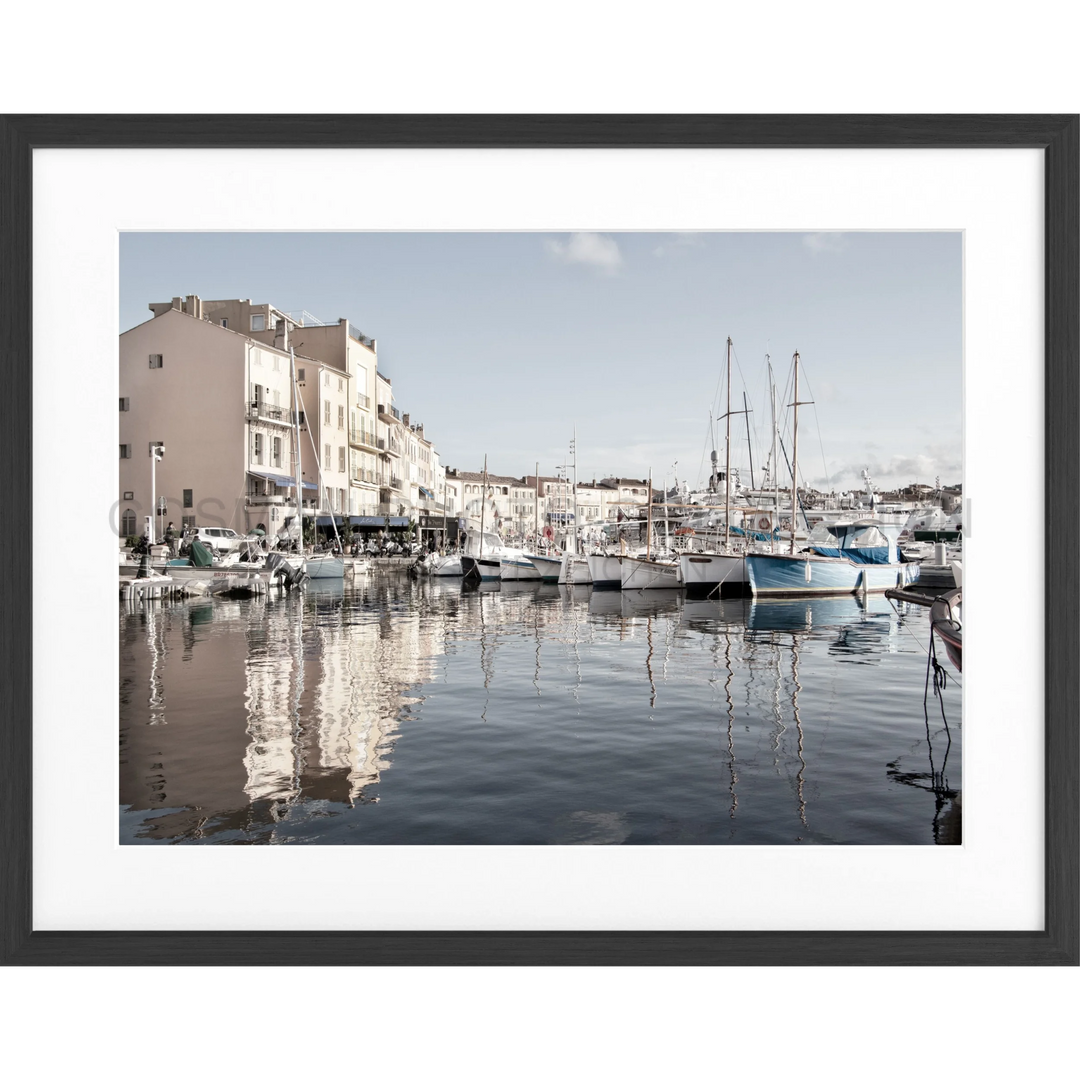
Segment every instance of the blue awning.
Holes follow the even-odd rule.
[[[281,474],[251,469],[248,469],[249,474],[260,478],[274,482],[276,486],[290,488],[295,486],[295,478]],[[302,481],[302,487],[307,490],[317,490],[318,485],[307,481]]]
[[[418,485],[421,496],[428,499],[433,499],[435,498],[434,494],[422,486]]]
[[[410,523],[410,519],[407,517],[389,517],[387,522],[389,527],[407,527]]]
[[[383,516],[363,516],[351,515],[348,520],[349,525],[373,526],[382,527],[386,525],[386,518]]]
[[[334,524],[341,525],[345,524],[342,515],[334,515],[333,520],[329,515],[316,516],[316,527],[330,527]]]

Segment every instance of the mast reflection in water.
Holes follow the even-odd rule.
[[[895,607],[885,598],[794,601],[690,601],[677,592],[609,593],[530,582],[464,588],[458,583],[377,577],[359,585],[313,582],[307,592],[241,600],[192,600],[120,610],[120,822],[122,843],[525,844],[912,844],[959,843],[961,761],[960,676],[923,704],[929,627],[924,608]]]

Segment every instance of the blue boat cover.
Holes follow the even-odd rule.
[[[811,549],[815,554],[835,558],[846,557],[852,562],[860,564],[890,564],[890,548],[886,546],[879,547],[851,548],[844,549],[815,546]]]

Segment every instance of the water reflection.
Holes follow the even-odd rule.
[[[313,582],[309,591],[236,601],[198,600],[121,609],[120,784],[124,841],[482,843],[624,843],[959,842],[959,792],[949,785],[945,767],[958,768],[959,695],[949,724],[944,695],[919,716],[925,618],[875,597],[804,601],[687,600],[679,591],[612,592],[528,582],[462,587],[461,582],[384,577],[358,583]],[[913,799],[898,818],[887,789],[910,791]]]

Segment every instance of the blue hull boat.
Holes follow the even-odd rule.
[[[918,578],[918,563],[872,563],[860,564],[843,557],[829,557],[801,554],[791,555],[755,554],[746,556],[747,574],[753,596],[830,596],[866,592],[880,592],[910,584]]]

